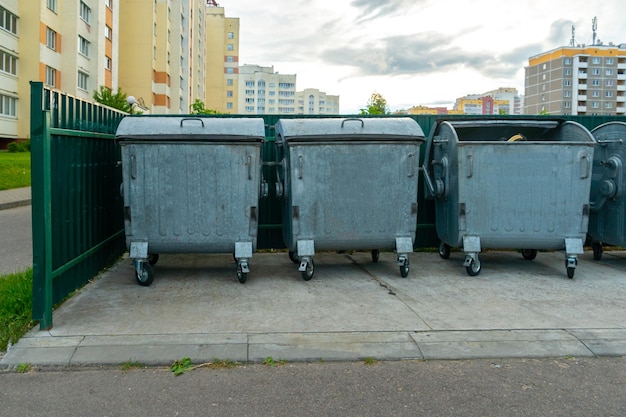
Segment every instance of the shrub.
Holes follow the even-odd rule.
[[[26,140],[28,141],[13,142],[9,143],[7,147],[8,152],[12,153],[21,152],[29,152],[30,150],[30,140]]]

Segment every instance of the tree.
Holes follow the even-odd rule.
[[[104,86],[100,86],[98,91],[94,91],[93,97],[95,101],[113,108],[115,108],[125,112],[130,113],[131,109],[131,105],[127,101],[127,95],[120,90],[122,89],[118,87],[117,92],[113,93],[111,89]]]
[[[391,114],[388,108],[386,99],[382,95],[377,92],[373,92],[367,104],[367,108],[360,109],[360,115],[382,115]]]
[[[220,114],[219,112],[214,110],[208,109],[205,108],[205,103],[198,99],[196,99],[194,103],[191,106],[191,114],[205,115],[214,114]]]

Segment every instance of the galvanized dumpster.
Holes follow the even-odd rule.
[[[406,277],[409,271],[409,253],[413,251],[417,220],[417,195],[420,145],[425,141],[423,131],[412,118],[323,118],[319,119],[280,119],[276,125],[276,141],[284,169],[281,179],[284,185],[283,236],[292,260],[297,263],[304,279],[310,280],[314,272],[313,255],[320,250],[371,250],[373,262],[377,262],[380,249],[395,249],[401,276]]]
[[[594,154],[591,188],[591,209],[588,233],[592,243],[594,259],[600,260],[603,253],[603,244],[626,247],[626,201],[624,197],[626,179],[623,164],[626,157],[626,122],[609,122],[597,127],[591,132],[597,141],[597,145]]]
[[[240,283],[245,283],[249,270],[249,260],[256,248],[259,192],[261,167],[261,148],[265,135],[263,118],[218,118],[196,117],[141,116],[124,118],[115,134],[121,146],[123,177],[123,187],[126,243],[135,266],[137,282],[141,285],[150,285],[154,278],[153,267],[160,253],[233,253],[237,263],[237,276]]]
[[[541,118],[528,120],[508,119],[441,120],[434,126],[429,135],[423,168],[427,198],[434,198],[436,209],[436,229],[441,242],[439,250],[441,258],[449,258],[451,247],[462,247],[465,254],[464,266],[471,277],[480,274],[481,266],[478,254],[484,248],[520,248],[524,259],[533,260],[539,250],[565,250],[565,264],[568,277],[573,277],[577,263],[577,255],[582,253],[589,220],[589,196],[595,140],[588,130],[578,123],[554,119]]]

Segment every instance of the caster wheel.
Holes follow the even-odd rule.
[[[147,286],[151,285],[154,279],[154,272],[151,264],[147,263],[143,263],[143,268],[140,274],[136,272],[136,280],[139,285],[143,286]]]
[[[567,275],[569,279],[573,279],[575,271],[575,268],[573,267],[567,267]]]
[[[377,249],[375,249],[371,251],[372,261],[373,263],[377,263],[379,259],[380,251]]]
[[[521,252],[524,259],[530,261],[535,259],[537,255],[537,250],[533,249],[522,249]]]
[[[481,271],[481,265],[479,260],[472,260],[469,266],[466,267],[467,274],[470,276],[477,276]]]
[[[237,278],[240,283],[243,284],[247,281],[248,275],[248,273],[245,273],[239,270],[237,272]]]
[[[307,262],[306,270],[301,272],[303,280],[307,281],[311,280],[314,274],[314,265],[313,260],[309,260],[311,261]]]
[[[603,247],[601,243],[599,242],[593,242],[592,245],[593,252],[593,256],[594,260],[598,261],[601,260],[603,253]]]
[[[442,242],[441,242],[439,246],[438,252],[440,257],[443,259],[448,259],[450,255],[450,246]]]
[[[400,274],[402,278],[406,278],[408,276],[409,270],[409,265],[407,264],[404,265],[399,267],[400,271]]]
[[[150,265],[154,265],[158,262],[159,258],[159,254],[150,254],[148,257],[148,262]]]
[[[298,264],[300,263],[299,257],[296,255],[294,251],[289,251],[288,254],[289,254],[289,258],[293,263]]]

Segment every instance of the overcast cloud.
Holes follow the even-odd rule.
[[[297,74],[297,89],[317,88],[329,94],[340,95],[341,113],[352,113],[364,106],[372,92],[377,91],[386,98],[392,110],[418,105],[444,105],[450,108],[456,98],[469,94],[480,93],[501,87],[515,87],[524,95],[524,68],[531,56],[569,44],[574,26],[577,44],[590,44],[592,38],[591,21],[594,16],[598,17],[598,38],[605,42],[626,43],[626,2],[622,0],[606,0],[597,4],[582,0],[518,1],[475,0],[471,2],[424,0],[359,0],[328,2],[277,0],[262,3],[251,0],[221,0],[227,17],[240,17],[240,63],[274,66],[275,72]]]

